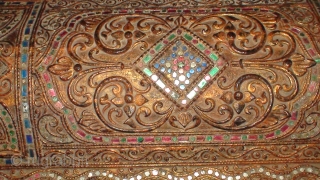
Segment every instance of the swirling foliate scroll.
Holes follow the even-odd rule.
[[[124,15],[124,18],[116,16],[107,17],[89,17],[81,20],[78,27],[79,33],[69,34],[67,43],[68,53],[72,59],[83,65],[94,66],[98,66],[109,65],[117,61],[109,55],[118,55],[123,54],[135,47],[139,47],[143,51],[148,48],[148,44],[145,40],[148,34],[156,39],[158,39],[171,29],[170,25],[164,20],[158,17],[147,15],[142,16],[140,15]]]
[[[11,64],[8,60],[9,60],[9,57],[13,55],[15,51],[14,44],[11,43],[13,42],[5,41],[0,41],[0,96],[4,96],[9,94],[13,88],[12,85],[12,79],[5,75],[11,74],[9,73],[12,72],[13,68]]]
[[[213,15],[207,16],[196,21],[189,27],[193,30],[198,31],[200,30],[203,36],[212,36],[217,43],[215,45],[218,50],[221,43],[227,43],[233,52],[243,55],[248,55],[253,54],[257,52],[264,46],[266,39],[266,32],[265,28],[261,22],[251,16],[235,14],[225,14],[221,15]]]
[[[6,59],[11,56],[14,52],[15,51],[14,46],[11,42],[5,41],[0,41],[0,79],[10,72],[12,68],[12,66],[8,63]]]
[[[71,102],[76,105],[79,106],[83,107],[87,107],[91,105],[93,101],[93,96],[92,92],[98,85],[101,81],[101,79],[95,77],[99,77],[101,75],[106,76],[107,73],[123,69],[123,64],[121,63],[115,63],[108,65],[103,66],[105,67],[99,67],[85,70],[81,71],[82,67],[79,63],[74,66],[75,71],[79,71],[80,72],[73,76],[68,85],[68,96]],[[52,73],[56,73],[60,75],[60,78],[69,77],[70,74],[66,73],[65,71],[57,70],[55,69],[62,65],[62,62],[65,63],[70,63],[63,60],[63,62],[62,60],[60,64],[56,64],[49,67],[49,71],[51,69]],[[88,83],[88,86],[83,85]],[[67,75],[69,76],[64,76]]]
[[[146,42],[142,40],[146,35],[145,33],[149,31],[154,35],[158,35],[168,31],[170,26],[167,22],[162,19],[152,16],[144,16],[134,15],[124,18],[114,17],[108,18],[103,21],[98,25],[94,35],[95,40],[98,47],[104,52],[108,54],[121,54],[127,52],[130,48],[139,44],[142,44],[141,49],[144,50],[148,47]],[[108,45],[112,43],[113,47]]]
[[[231,14],[207,15],[200,18],[193,16],[186,15],[158,17],[151,15],[135,15],[111,16],[107,17],[101,16],[89,17],[81,20],[78,29],[81,33],[71,33],[66,41],[69,57],[61,57],[56,64],[51,65],[48,70],[55,75],[59,75],[61,80],[70,81],[68,88],[68,97],[74,105],[81,107],[88,107],[93,105],[98,117],[93,117],[91,112],[82,112],[81,124],[93,131],[97,130],[101,133],[108,132],[97,119],[113,130],[125,132],[141,132],[150,131],[164,124],[168,118],[170,126],[186,130],[199,126],[202,120],[219,129],[232,130],[241,130],[254,127],[263,128],[274,125],[290,116],[287,110],[287,102],[297,97],[299,87],[298,78],[304,76],[309,68],[315,64],[313,60],[306,59],[302,54],[294,54],[297,48],[295,37],[287,31],[279,30],[279,13],[270,13],[265,17],[258,13],[243,15]],[[175,26],[188,28],[201,37],[214,43],[208,43],[219,50],[220,45],[224,44],[230,48],[233,56],[250,58],[231,62],[232,66],[251,71],[252,69],[264,71],[263,75],[246,74],[237,76],[241,76],[237,81],[227,86],[222,85],[227,81],[224,77],[218,78],[218,86],[225,91],[220,99],[206,99],[204,103],[192,106],[197,115],[192,112],[172,114],[173,105],[162,112],[157,109],[164,107],[161,102],[153,102],[153,108],[144,105],[147,101],[144,95],[151,89],[142,90],[135,88],[123,77],[116,75],[110,77],[107,72],[124,69],[124,64],[115,62],[117,58],[111,58],[106,61],[100,57],[109,57],[121,55],[125,55],[138,44],[142,44],[141,49],[145,50],[153,37],[163,38]],[[73,66],[73,60],[85,66],[100,66],[95,68],[89,69],[75,73],[76,65]],[[157,119],[153,116],[163,116],[157,121],[146,122],[143,118]],[[275,99],[285,103],[272,107]],[[142,84],[147,84],[151,87],[148,81],[144,80]],[[215,111],[217,119],[211,115]]]
[[[48,141],[50,142],[59,143],[64,143],[64,144],[73,142],[72,138],[69,135],[63,126],[63,125],[59,120],[54,117],[50,115],[44,115],[39,119],[38,126],[39,132],[40,130],[40,135]],[[42,127],[44,128],[39,128]]]
[[[220,129],[231,130],[240,130],[250,128],[264,121],[270,112],[273,104],[273,100],[274,96],[271,85],[266,79],[259,75],[253,74],[247,74],[242,76],[235,82],[234,87],[234,92],[229,91],[224,94],[221,98],[222,101],[226,103],[218,106],[216,110],[218,113],[212,114],[215,108],[215,100],[211,99],[206,99],[205,103],[211,107],[204,109],[197,105],[193,107],[193,108],[200,117],[206,122],[212,126],[216,127]]]
[[[221,2],[217,0],[208,0],[204,1],[198,0],[169,0],[171,1],[163,0],[131,0],[127,1],[107,0],[101,0],[97,1],[89,0],[79,2],[75,2],[71,1],[71,2],[62,0],[64,1],[53,2],[49,2],[48,5],[49,7],[54,8],[68,7],[70,9],[85,9],[106,8],[134,8],[149,7],[147,8],[156,7],[156,8],[163,7],[189,6],[196,6],[194,7],[204,6],[206,7],[210,5],[216,5]]]
[[[163,116],[159,119],[154,121],[154,117],[149,115],[151,115],[151,109],[143,105],[149,101],[142,95],[138,93],[134,93],[134,89],[128,80],[122,77],[118,76],[114,76],[105,79],[98,85],[95,91],[94,96],[94,107],[97,114],[101,121],[110,128],[118,131],[127,132],[143,132],[150,131],[159,127],[164,124],[172,112],[173,108],[172,107],[159,114]],[[144,118],[148,118],[148,121],[143,120]]]

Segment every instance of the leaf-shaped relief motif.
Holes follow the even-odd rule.
[[[230,104],[233,102],[233,93],[229,91],[225,93],[224,93],[220,99],[224,101],[225,103]]]
[[[0,41],[0,78],[10,72],[12,68],[10,64],[6,60],[6,58],[12,55],[15,51],[15,47],[11,42],[5,41]]]
[[[297,53],[297,54],[292,55],[290,59],[291,59],[292,63],[292,69],[295,75],[299,76],[303,76],[307,71],[307,69],[315,65],[317,63],[313,60],[309,59],[304,59],[306,58],[302,55]]]
[[[107,127],[103,124],[101,122],[92,112],[86,111],[84,111],[83,110],[82,115],[79,121],[79,125],[80,125],[92,131],[104,133],[105,133],[110,131],[104,127]]]
[[[118,107],[122,107],[123,106],[125,102],[123,98],[117,97],[116,97],[112,99],[111,102]]]
[[[111,36],[116,39],[118,40],[122,40],[124,37],[124,32],[122,31],[117,31],[113,33],[112,32]]]
[[[213,38],[217,39],[218,41],[222,41],[226,39],[225,33],[223,32],[219,32],[215,34],[213,34]]]
[[[74,73],[73,64],[72,60],[70,58],[66,57],[61,57],[63,58],[58,59],[56,64],[51,65],[48,67],[48,71],[54,74],[59,76],[61,80],[67,81],[67,80],[71,79]]]
[[[235,118],[233,124],[233,126],[239,126],[247,121],[243,118],[239,116]]]
[[[277,28],[277,23],[280,19],[280,18],[279,14],[276,13],[272,14],[268,14],[267,17],[265,13],[257,13],[253,15],[258,19],[269,29],[273,30]]]
[[[180,15],[179,17],[175,19],[174,23],[178,26],[182,25],[186,25],[188,22],[188,21],[184,16]]]
[[[135,38],[138,40],[139,40],[145,37],[146,35],[146,34],[140,31],[136,30],[137,31],[133,31],[135,32],[133,33]]]
[[[130,118],[128,119],[123,123],[133,128],[136,128],[135,121],[132,119]]]
[[[245,92],[243,93],[244,95],[243,99],[245,103],[251,102],[251,101],[255,99],[255,96],[250,92]]]
[[[127,22],[128,21],[124,27],[123,28],[124,31],[133,31],[134,30],[134,26],[132,25],[130,21],[134,19],[132,18],[127,18]]]
[[[185,113],[181,113],[178,115],[178,119],[177,119],[180,124],[185,128],[192,120],[192,115],[190,113],[186,112]]]
[[[90,31],[94,29],[97,23],[101,21],[102,20],[104,19],[100,17],[88,17],[90,18],[86,18],[80,21],[80,25],[82,25],[85,29],[86,31]]]
[[[178,117],[174,116],[171,116],[169,119],[169,121],[170,125],[176,128],[187,130],[192,129],[199,126],[201,122],[201,121],[200,117],[196,116],[192,116],[192,114],[188,112],[183,112],[179,114]]]
[[[286,106],[284,105],[278,105],[274,107],[271,112],[266,119],[257,125],[256,127],[263,128],[267,128],[278,123],[278,122],[286,119],[292,116],[290,114],[286,109]]]
[[[231,22],[228,22],[226,26],[224,28],[225,31],[232,31],[232,32],[236,30],[234,26]]]
[[[237,101],[233,103],[233,106],[236,112],[239,114],[241,113],[245,106],[245,103],[241,101]]]
[[[123,108],[124,110],[124,111],[129,118],[130,118],[134,115],[136,108],[134,105],[127,105]]]
[[[137,94],[134,99],[135,104],[139,106],[141,106],[147,102],[148,102],[148,99],[146,98],[141,94]]]

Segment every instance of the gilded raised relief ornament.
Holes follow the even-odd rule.
[[[0,1],[0,179],[186,179],[320,179],[319,139],[320,97],[320,36],[319,31],[320,3],[315,0],[261,1],[189,0],[97,1],[46,0],[42,1]]]

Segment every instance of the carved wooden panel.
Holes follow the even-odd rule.
[[[53,0],[41,2],[0,2],[0,178],[6,179],[162,179],[317,179],[320,175],[319,155],[320,151],[319,139],[320,95],[320,53],[319,2],[310,0],[269,1],[181,0],[106,1],[102,0],[74,1]]]

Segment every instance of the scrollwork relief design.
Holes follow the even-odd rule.
[[[62,26],[64,21],[66,20],[67,16],[66,14],[62,15],[58,13],[51,13],[53,14],[48,14],[42,18],[41,23],[40,27],[41,27],[45,30],[51,31],[56,30]]]
[[[45,106],[46,103],[45,102],[43,92],[41,88],[40,82],[35,78],[34,78],[32,83],[34,91],[33,89],[34,100],[33,103],[34,107],[38,107],[34,110],[34,118],[38,119],[39,118],[40,118],[45,114],[47,113],[47,108],[40,108],[44,106]]]
[[[82,64],[92,66],[104,65],[112,62],[111,58],[106,59],[105,55],[117,55],[125,53],[130,49],[138,46],[140,50],[146,50],[148,47],[148,43],[144,39],[149,32],[156,37],[166,32],[170,29],[170,25],[165,21],[163,19],[152,16],[145,16],[133,15],[125,17],[125,20],[116,16],[105,18],[101,17],[89,18],[84,19],[79,23],[85,28],[85,32],[76,34],[71,36],[67,46],[69,54],[73,59]],[[92,32],[95,35],[91,35]],[[88,53],[85,55],[82,53]],[[95,29],[94,32],[91,30]]]
[[[176,147],[158,148],[154,150],[150,150],[142,147],[136,148],[127,148],[124,150],[113,150],[109,149],[97,150],[90,149],[78,150],[71,150],[47,153],[46,156],[67,156],[72,160],[78,163],[85,162],[89,164],[104,162],[108,164],[113,163],[118,163],[123,160],[135,164],[136,162],[161,163],[171,163],[176,161],[191,162],[202,164],[219,161],[221,162],[225,162],[236,159],[243,162],[248,161],[254,162],[253,161],[269,159],[276,161],[280,158],[286,158],[290,161],[296,161],[300,159],[316,157],[320,154],[318,147],[311,147],[299,145],[298,146],[292,145],[284,145],[277,147],[273,146],[267,147],[253,148],[241,146],[210,147],[185,147],[187,146]]]
[[[282,10],[283,10],[287,13],[286,14],[290,15],[293,21],[298,24],[301,25],[307,26],[307,27],[311,34],[317,35],[318,34],[320,30],[318,26],[317,26],[319,22],[314,15],[310,10],[304,7],[293,7],[291,8],[287,7],[283,7]]]
[[[0,9],[0,38],[4,37],[6,35],[11,32],[11,31],[16,25],[20,23],[22,14],[21,10],[14,11],[9,9]]]
[[[59,120],[51,115],[45,114],[44,115],[40,117],[38,124],[38,128],[42,137],[46,139],[46,141],[53,143],[55,143],[68,144],[73,142],[72,138],[70,137],[68,133],[63,126],[61,120]]]
[[[140,1],[132,0],[123,2],[123,1],[114,0],[110,0],[98,1],[92,0],[90,1],[77,2],[61,1],[54,1],[49,3],[48,6],[53,8],[54,7],[67,7],[77,9],[93,8],[104,7],[114,8],[119,7],[129,8],[148,7],[167,7],[188,6],[206,6],[216,4],[220,3],[219,2],[218,0],[209,0],[205,1],[193,0],[175,0],[171,1],[165,0],[144,0]]]
[[[12,71],[12,67],[11,63],[8,62],[9,57],[14,53],[14,46],[11,42],[5,41],[0,41],[0,87],[1,87],[0,91],[0,95],[4,96],[8,94],[9,94],[12,89],[12,83],[11,79],[7,78],[6,75],[10,73]]]
[[[211,35],[217,42],[215,46],[219,49],[219,43],[227,43],[233,52],[240,54],[247,55],[253,54],[260,50],[263,46],[266,40],[265,32],[265,28],[261,22],[251,17],[244,15],[229,14],[220,16],[214,15],[207,16],[200,19],[193,23],[190,27],[192,30],[201,31],[201,35],[206,36]]]
[[[238,130],[252,127],[258,124],[264,120],[270,112],[273,105],[273,100],[274,96],[271,85],[267,80],[262,77],[258,75],[252,74],[247,74],[239,78],[234,84],[234,93],[229,91],[224,94],[221,98],[226,104],[219,105],[216,110],[217,110],[218,114],[213,115],[209,115],[206,113],[211,113],[215,108],[216,104],[214,99],[206,99],[205,102],[209,107],[205,108],[201,108],[200,106],[193,106],[194,109],[204,121],[213,126],[223,129],[227,129]],[[247,119],[241,116],[237,116],[243,112],[247,115],[251,116],[252,120]],[[244,84],[243,82],[253,80],[245,86],[245,91],[243,94],[244,89],[240,87]]]
[[[33,95],[34,99],[33,103],[33,107],[35,107],[33,116],[36,121],[34,122],[38,129],[41,136],[49,142],[54,143],[62,143],[67,144],[73,142],[73,140],[69,135],[64,126],[61,119],[60,120],[49,114],[52,112],[50,108],[43,108],[48,102],[46,98],[43,95],[43,93],[41,85],[38,80],[34,77],[32,85],[33,89]]]
[[[102,134],[108,133],[110,129],[121,132],[139,132],[152,131],[166,124],[179,129],[186,130],[195,129],[205,123],[216,128],[226,130],[245,130],[251,128],[260,128],[269,129],[273,127],[280,127],[291,115],[288,103],[298,96],[300,83],[298,79],[304,77],[310,68],[315,65],[315,61],[301,53],[297,53],[297,39],[289,32],[281,29],[279,12],[268,12],[266,16],[258,12],[246,15],[229,13],[218,15],[193,16],[189,15],[158,16],[150,15],[142,16],[136,15],[108,16],[101,16],[87,17],[80,20],[77,32],[70,33],[63,42],[62,49],[68,49],[47,68],[52,74],[57,76],[68,84],[68,90],[67,95],[70,101],[79,108],[94,108],[94,112],[89,110],[80,110],[78,122],[87,132]],[[108,73],[120,71],[130,67],[131,60],[119,62],[119,57],[129,57],[131,50],[137,48],[141,51],[150,51],[151,45],[158,42],[150,39],[154,37],[164,38],[177,27],[181,27],[192,30],[196,39],[204,38],[209,45],[221,54],[221,58],[217,62],[218,67],[223,60],[233,68],[238,68],[240,73],[233,73],[236,80],[231,82],[224,76],[217,77],[217,87],[224,91],[218,99],[208,98],[202,102],[193,104],[188,112],[177,112],[174,105],[165,105],[160,101],[146,98],[145,94],[149,93],[151,85],[147,80],[141,81],[143,86],[148,85],[147,91],[141,92],[132,86],[127,77],[118,76],[109,76]],[[140,118],[147,118],[163,116],[157,121],[146,122]],[[137,104],[136,98],[147,101]],[[261,76],[253,73],[257,71],[262,71]],[[274,105],[274,101],[283,102],[278,105]],[[148,106],[143,105],[148,102]],[[160,112],[159,108],[164,108]]]
[[[109,127],[116,130],[120,131],[131,132],[141,132],[150,131],[162,125],[168,118],[172,112],[173,108],[172,107],[166,110],[162,111],[157,107],[162,107],[161,102],[158,102],[153,105],[153,110],[158,114],[162,115],[161,119],[150,121],[151,109],[146,106],[142,106],[148,101],[142,94],[133,94],[133,88],[129,82],[129,81],[124,78],[120,77],[109,77],[102,81],[98,86],[95,93],[94,100],[94,104],[95,110],[100,119]],[[122,116],[126,116],[125,121],[120,123],[122,123],[132,128],[122,128],[117,125],[119,122],[119,118],[124,117]],[[110,88],[113,87],[112,90],[113,96],[109,97],[111,95],[103,92],[108,92],[107,88]],[[148,86],[144,93],[149,91],[151,85],[146,85]],[[142,120],[146,118],[150,119],[148,121]],[[116,107],[112,107],[112,105]]]

